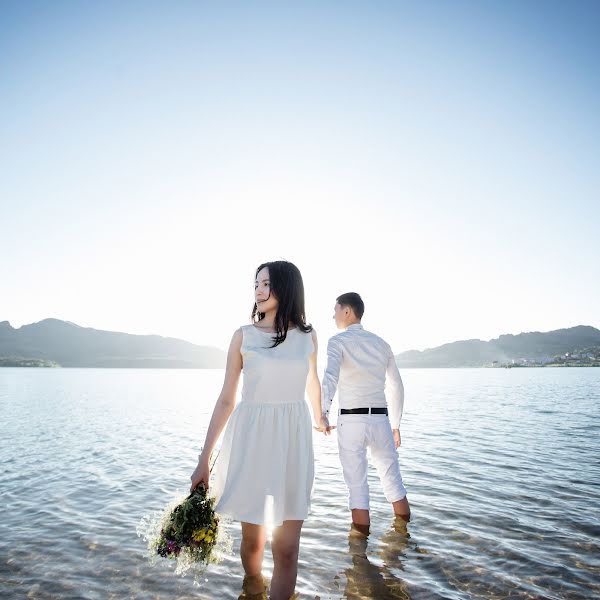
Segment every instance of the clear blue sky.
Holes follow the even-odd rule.
[[[17,326],[51,316],[98,328],[167,335],[225,347],[234,329],[247,318],[252,302],[253,267],[265,260],[282,257],[296,262],[305,278],[309,316],[324,342],[334,332],[331,317],[335,297],[344,291],[360,291],[367,304],[365,324],[388,339],[396,351],[429,347],[449,341],[587,324],[600,327],[600,69],[600,2],[316,2],[312,3],[106,2],[4,2],[0,4],[0,317]]]

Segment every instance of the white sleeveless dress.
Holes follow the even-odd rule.
[[[289,329],[285,342],[271,349],[273,334],[264,332],[251,325],[242,326],[243,339],[241,350],[243,361],[243,380],[242,397],[229,419],[218,457],[213,470],[214,478],[212,489],[217,499],[216,511],[238,521],[262,525],[268,523],[278,527],[286,520],[304,520],[308,514],[314,474],[314,464],[312,440],[312,424],[305,396],[306,381],[309,368],[309,357],[314,349],[311,333],[305,333],[297,329]]]

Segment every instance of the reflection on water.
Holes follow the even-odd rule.
[[[372,532],[367,540],[353,540],[348,531],[350,520],[335,438],[315,435],[315,479],[311,513],[302,530],[297,589],[303,600],[328,600],[380,598],[442,599],[477,598],[600,598],[600,369],[405,370],[406,403],[400,460],[413,512],[407,533],[398,529],[375,472],[370,470]],[[0,597],[58,599],[237,599],[242,593],[243,570],[239,561],[240,526],[232,523],[233,553],[207,572],[204,584],[195,588],[190,578],[174,577],[170,563],[149,566],[144,557],[145,546],[134,531],[141,516],[164,506],[176,492],[185,492],[222,382],[222,371],[41,369],[0,369],[0,500],[4,509],[0,525]],[[272,576],[272,558],[266,545],[264,575]]]
[[[403,571],[403,563],[406,559],[406,552],[410,539],[406,523],[402,518],[397,518],[390,529],[382,536],[379,548],[373,552],[379,556],[381,562],[370,559],[367,553],[369,542],[369,538],[351,527],[348,537],[348,549],[352,562],[352,566],[345,569],[346,584],[343,596],[349,600],[365,600],[375,598],[383,600],[406,599],[411,598],[405,581],[396,574]]]
[[[250,593],[246,591],[242,587],[242,592],[238,598],[238,600],[268,600],[268,596],[266,591],[260,593],[254,594]]]
[[[239,600],[268,600],[268,593],[269,582],[261,576],[257,576],[251,577],[245,576],[242,583],[242,592],[238,599]],[[258,591],[261,589],[262,587],[262,591]]]

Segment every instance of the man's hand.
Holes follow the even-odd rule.
[[[401,439],[400,430],[398,429],[394,429],[392,430],[395,447],[396,449],[400,447],[401,443]]]
[[[328,418],[325,414],[321,414],[319,425],[314,427],[315,431],[323,432],[326,436],[331,434],[331,431],[337,427],[335,426],[330,426],[329,423]]]

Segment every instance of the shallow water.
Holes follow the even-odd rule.
[[[335,439],[315,434],[316,473],[312,512],[302,531],[297,589],[302,599],[483,598],[588,598],[600,595],[600,369],[403,370],[406,404],[400,460],[414,515],[406,534],[395,524],[374,471],[370,472],[373,530],[367,543],[349,536],[349,518]],[[234,553],[209,571],[202,586],[193,586],[191,578],[175,577],[168,563],[152,567],[144,560],[144,545],[134,532],[141,515],[163,507],[176,491],[185,492],[222,380],[222,371],[166,370],[6,369],[0,369],[0,491],[3,513],[0,523],[0,596],[12,598],[238,598],[243,575],[239,558],[240,526],[233,523]],[[271,574],[272,564],[267,547],[264,574]]]

